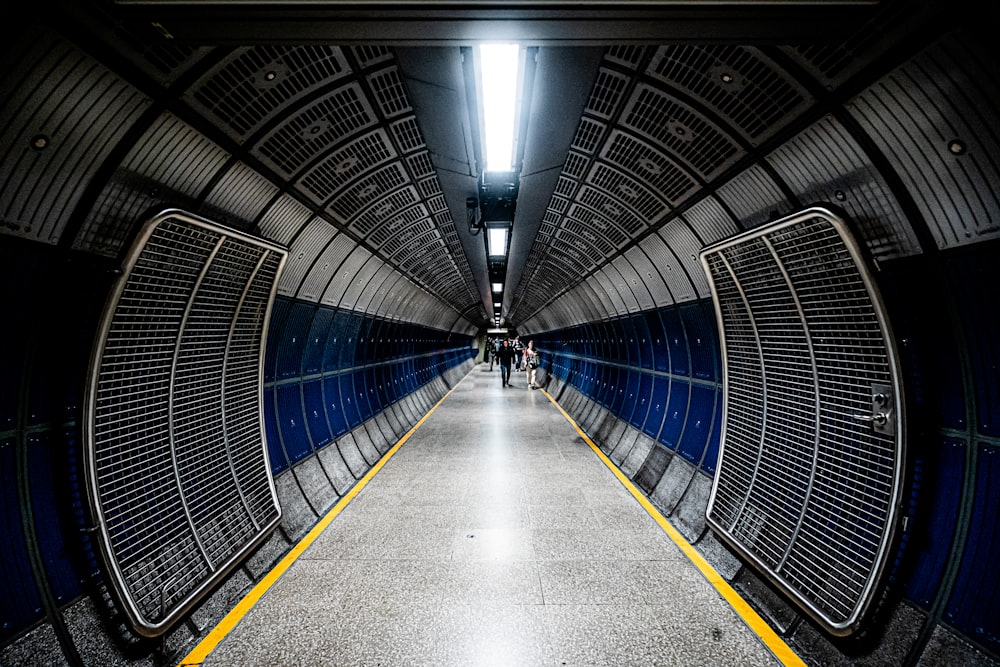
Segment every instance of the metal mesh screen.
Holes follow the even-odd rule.
[[[261,398],[262,359],[266,323],[286,251],[176,211],[167,211],[150,220],[132,250],[105,312],[91,372],[85,438],[88,451],[88,485],[102,553],[110,578],[109,584],[138,634],[159,636],[276,526],[281,514],[264,444]]]
[[[904,431],[897,359],[883,306],[858,249],[844,222],[831,212],[815,208],[704,249],[700,257],[710,281],[723,340],[725,401],[721,451],[706,516],[712,528],[830,632],[843,636],[855,632],[878,593],[877,587],[890,556],[898,517],[904,466]]]

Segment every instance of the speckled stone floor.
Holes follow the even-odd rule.
[[[511,387],[501,388],[499,372],[481,364],[464,379],[209,655],[204,664],[213,667],[353,665],[434,666],[522,665],[529,666],[597,665],[770,666],[781,664],[607,467],[542,391],[526,389],[524,373],[513,373]]]

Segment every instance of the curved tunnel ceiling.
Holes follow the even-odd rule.
[[[793,193],[775,150],[800,131],[849,135],[830,114],[864,84],[854,79],[907,35],[904,26],[928,21],[923,2],[739,3],[739,7],[688,2],[615,7],[613,3],[585,3],[575,11],[547,2],[515,3],[503,11],[485,3],[411,5],[322,3],[316,5],[134,2],[65,5],[65,37],[87,39],[87,56],[69,52],[53,38],[33,35],[37,60],[26,64],[25,78],[68,66],[94,70],[85,101],[76,90],[49,105],[77,104],[65,114],[76,122],[105,122],[101,160],[82,167],[65,153],[61,204],[40,207],[14,234],[107,255],[119,253],[140,213],[159,201],[188,202],[202,214],[289,246],[289,261],[278,292],[296,298],[469,331],[492,324],[492,303],[482,237],[469,233],[465,200],[476,192],[477,166],[463,67],[464,47],[479,38],[500,37],[535,44],[535,75],[503,308],[506,322],[538,330],[709,296],[697,258],[700,247],[778,216],[772,202],[831,193]],[[920,246],[911,233],[876,242],[878,258],[913,254]],[[126,81],[113,80],[90,56],[128,73]],[[873,228],[867,241],[884,237],[885,230]]]

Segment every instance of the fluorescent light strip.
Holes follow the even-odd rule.
[[[484,44],[479,46],[481,86],[486,140],[484,148],[485,152],[486,171],[510,172],[513,168],[514,130],[516,110],[518,99],[517,87],[519,60],[519,46],[515,44]]]

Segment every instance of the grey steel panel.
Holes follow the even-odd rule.
[[[640,83],[635,89],[622,115],[621,125],[670,152],[674,159],[705,180],[710,180],[730,166],[745,153],[728,134],[725,130],[670,94],[645,83]]]
[[[425,142],[415,117],[409,116],[390,124],[394,136],[397,144],[403,153],[409,153],[425,146]],[[426,156],[428,155],[425,151],[422,155]]]
[[[835,635],[853,634],[881,595],[880,587],[892,560],[897,525],[902,517],[902,488],[905,470],[905,424],[899,364],[887,316],[876,286],[845,222],[826,209],[812,208],[704,249],[701,262],[710,278],[721,336],[724,367],[723,429],[719,460],[706,515],[713,529],[824,628]]]
[[[293,242],[289,249],[289,256],[284,270],[278,284],[278,293],[284,296],[293,296],[297,294],[305,277],[314,264],[316,258],[337,234],[337,230],[325,220],[317,217],[312,220],[300,233]]]
[[[666,154],[642,140],[618,129],[613,129],[601,151],[601,158],[617,166],[649,186],[660,198],[675,207],[693,193],[698,185],[691,175]]]
[[[270,119],[278,116],[317,86],[343,78],[351,72],[339,47],[323,45],[289,46],[276,45],[254,47],[237,49],[203,76],[184,96],[185,101],[203,114],[233,139],[242,142]]]
[[[288,245],[313,215],[311,211],[290,196],[282,195],[267,211],[259,223],[255,232],[261,236],[281,245]]]
[[[363,235],[369,233],[378,222],[419,201],[419,195],[403,165],[397,161],[388,164],[354,182],[350,186],[339,191],[326,208],[339,221],[346,224],[356,220],[352,225]],[[399,189],[406,187],[405,199],[398,194]]]
[[[627,45],[616,45],[608,47],[604,57],[607,60],[632,70],[637,70],[644,57],[647,47],[643,46]]]
[[[80,238],[95,247],[100,246],[117,254],[124,244],[135,223],[154,206],[176,205],[195,206],[198,199],[229,160],[230,155],[193,128],[171,114],[164,114],[156,120],[132,148],[98,198],[84,223]],[[150,183],[156,183],[156,189],[149,188]]]
[[[369,259],[365,264],[358,268],[346,289],[340,301],[339,307],[354,310],[358,310],[358,301],[362,296],[365,290],[369,289],[371,279],[379,269],[384,264],[384,260],[374,255],[369,255]]]
[[[683,270],[682,265],[673,252],[667,245],[664,238],[657,234],[652,234],[642,239],[639,245],[650,258],[654,266],[658,268],[661,276],[670,293],[671,303],[683,303],[697,298],[697,293],[687,273]]]
[[[995,110],[1000,107],[1000,90],[990,56],[973,50],[976,40],[957,34],[948,37],[870,87],[846,106],[890,160],[921,213],[940,248],[951,248],[1000,237],[1000,192],[994,185],[1000,181],[1000,167],[996,158],[1000,153],[1000,141]]]
[[[605,305],[604,307],[611,317],[627,314],[625,306],[610,276],[606,273],[604,269],[598,269],[583,282],[590,286],[598,300]]]
[[[607,124],[584,116],[581,120],[573,139],[571,147],[589,156],[593,156],[600,145],[607,130]]]
[[[278,194],[278,187],[260,174],[243,163],[236,162],[231,164],[228,170],[222,175],[205,198],[205,204],[212,212],[214,217],[223,221],[229,226],[236,227],[242,230],[248,230],[264,208]]]
[[[628,249],[624,254],[632,267],[641,286],[636,292],[640,310],[649,310],[662,305],[668,305],[672,300],[659,272],[639,245]]]
[[[154,638],[165,633],[240,562],[280,521],[281,513],[263,436],[262,379],[266,329],[285,250],[178,211],[166,210],[145,224],[110,295],[95,343],[84,411],[85,471],[90,510],[109,588],[136,633]]]
[[[354,309],[367,314],[373,314],[374,309],[373,306],[379,304],[386,290],[385,282],[388,277],[395,273],[395,269],[389,264],[382,262],[369,282],[369,284],[359,297]]]
[[[68,43],[51,34],[42,33],[32,43],[33,52],[20,59],[14,71],[4,71],[4,97],[0,118],[0,172],[4,181],[0,193],[0,232],[48,244],[58,243],[66,225],[85,190],[114,148],[119,144],[149,103],[148,98]],[[84,230],[75,247],[115,256],[126,231],[105,234],[94,225]]]
[[[614,261],[607,263],[602,269],[620,296],[620,302],[624,308],[625,313],[633,313],[639,310],[638,302],[634,294],[634,289],[631,281],[627,279],[617,267],[625,261],[620,257]],[[626,271],[630,274],[634,274],[630,268],[626,267]]]
[[[343,233],[334,235],[322,251],[312,262],[307,275],[304,278],[296,295],[298,299],[315,303],[319,301],[344,260],[355,246],[355,242]],[[331,225],[330,230],[336,231]]]
[[[413,110],[412,109],[398,67],[393,65],[365,76],[374,93],[376,100],[383,115],[390,119]]]
[[[718,200],[710,196],[698,202],[685,211],[681,216],[689,225],[703,243],[710,244],[735,235],[740,231],[736,223]]]
[[[668,213],[668,207],[656,194],[652,192],[640,181],[633,178],[623,171],[604,163],[595,162],[586,179],[587,183],[603,191],[611,199],[606,205],[613,205],[622,211],[612,218],[633,236],[644,229],[657,223]],[[582,203],[587,203],[582,191],[579,198]]]
[[[733,45],[706,45],[674,44],[659,47],[647,70],[647,74],[684,91],[702,102],[728,121],[732,127],[738,128],[749,143],[758,145],[793,120],[815,101],[805,88],[773,61],[756,48]]]
[[[646,286],[647,277],[640,274],[631,263],[631,259],[639,256],[643,260],[648,261],[638,248],[632,248],[623,255],[616,258],[611,263],[621,275],[624,282],[629,288],[632,301],[629,302],[629,311],[646,310],[654,306],[651,294]]]
[[[378,128],[354,139],[325,156],[305,173],[296,183],[297,188],[317,205],[322,205],[363,175],[398,157],[398,155],[384,129]]]
[[[743,228],[749,229],[776,219],[792,210],[792,204],[786,199],[779,186],[760,165],[752,165],[718,189],[717,196],[733,211]]]
[[[659,234],[664,240],[666,244],[675,254],[696,290],[698,297],[704,298],[710,296],[710,290],[707,279],[700,264],[699,255],[704,246],[682,219],[676,218],[659,229]]]
[[[606,120],[613,118],[617,113],[621,106],[624,94],[628,91],[628,86],[630,82],[630,77],[601,66],[598,71],[591,93],[584,110],[587,113]]]
[[[340,307],[345,293],[350,287],[362,266],[373,256],[368,250],[360,246],[356,246],[351,249],[350,253],[342,263],[336,274],[328,285],[321,300],[323,304]]]
[[[880,261],[920,253],[918,240],[892,192],[855,140],[833,116],[826,116],[767,156],[768,161],[801,202],[834,202],[857,222],[860,231],[873,256]]]

